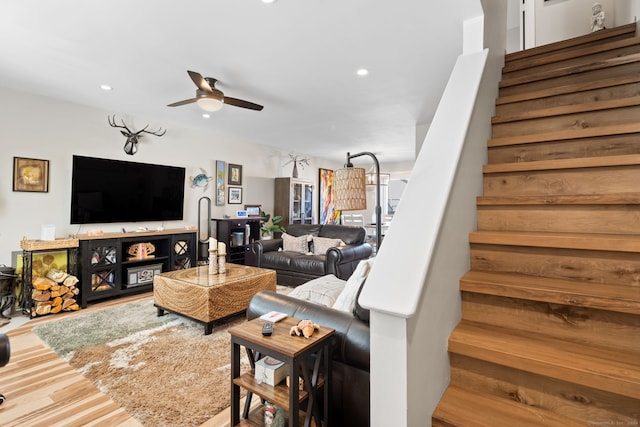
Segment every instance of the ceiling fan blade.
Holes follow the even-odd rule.
[[[225,96],[224,99],[224,103],[230,105],[243,108],[260,111],[264,108],[262,105],[260,105],[247,101],[235,98],[233,98]]]
[[[190,77],[195,84],[199,89],[205,91],[210,92],[213,90],[202,75],[196,72],[192,71],[187,71]]]
[[[166,105],[170,107],[175,107],[192,103],[197,101],[199,99],[197,98],[193,98],[189,99]]]

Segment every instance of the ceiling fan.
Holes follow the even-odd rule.
[[[225,96],[222,91],[215,88],[215,84],[217,79],[209,77],[204,77],[199,73],[192,71],[187,71],[189,75],[197,87],[196,96],[193,98],[173,103],[167,106],[174,107],[196,102],[200,108],[206,111],[216,111],[222,108],[223,104],[254,110],[261,111],[264,106],[247,101],[235,98]]]

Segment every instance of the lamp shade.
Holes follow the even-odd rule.
[[[334,206],[336,210],[362,210],[366,209],[366,192],[365,169],[361,168],[344,168],[336,171],[334,177],[333,190],[334,188]]]
[[[223,105],[223,101],[212,96],[208,96],[206,97],[202,97],[197,100],[197,103],[200,108],[206,111],[212,112],[217,111],[221,109]]]

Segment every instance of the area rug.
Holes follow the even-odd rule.
[[[244,313],[216,323],[212,335],[204,335],[203,324],[171,313],[158,318],[151,298],[43,324],[33,328],[33,332],[99,388],[145,426],[199,426],[230,405],[230,339],[227,328],[245,321]],[[250,369],[245,355],[242,370]]]

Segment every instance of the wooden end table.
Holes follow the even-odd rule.
[[[306,403],[305,427],[309,427],[314,417],[316,426],[323,425],[327,427],[329,422],[330,399],[331,361],[330,347],[335,330],[321,326],[310,338],[291,336],[289,330],[300,320],[288,317],[274,324],[274,330],[271,336],[262,336],[262,325],[264,321],[258,318],[229,329],[231,337],[231,426],[263,426],[263,411],[260,409],[249,415],[252,393],[284,409],[288,414],[288,426],[299,426],[300,405]],[[288,367],[288,373],[292,387],[288,387],[284,383],[274,386],[259,383],[254,377],[255,361],[268,355],[286,363]],[[245,347],[252,368],[251,372],[240,375],[240,345]],[[248,391],[243,415],[244,421],[240,420],[240,387]],[[323,414],[320,416],[317,399],[320,388],[324,390]],[[304,381],[304,390],[298,390],[297,379],[300,375]],[[311,355],[315,356],[313,367],[309,366]]]
[[[211,334],[214,321],[247,309],[250,299],[260,290],[276,290],[276,271],[249,266],[233,264],[227,264],[227,273],[208,275],[208,266],[204,266],[162,273],[155,276],[153,285],[154,303],[158,312],[158,316],[162,316],[165,310],[186,316],[205,324],[205,335]]]

